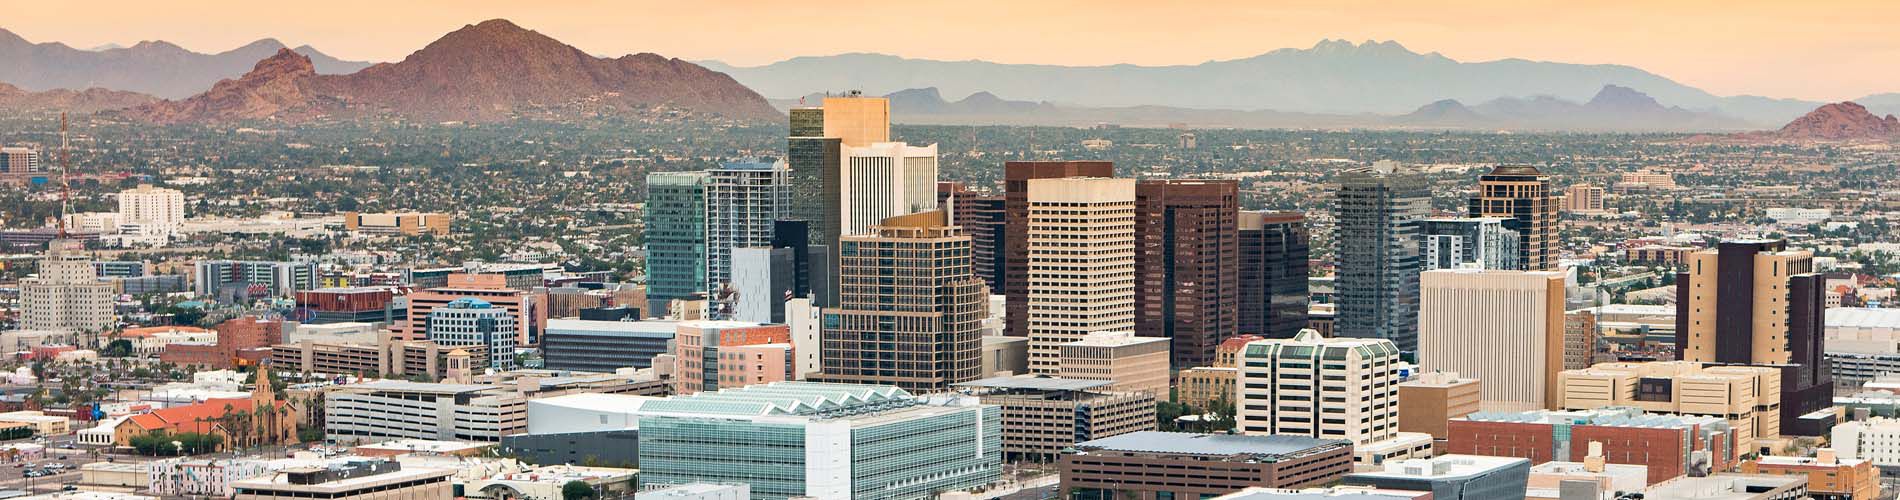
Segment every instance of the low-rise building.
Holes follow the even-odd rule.
[[[1832,449],[1819,449],[1816,457],[1765,456],[1741,463],[1740,472],[1749,474],[1806,476],[1809,494],[1818,499],[1837,500],[1862,500],[1878,498],[1881,489],[1878,471],[1873,467],[1871,461],[1860,459],[1840,460]]]
[[[1113,383],[1103,380],[1078,380],[1029,375],[1007,376],[953,384],[958,388],[979,397],[980,403],[1000,407],[1002,411],[1002,434],[1005,457],[1015,459],[1051,459],[1076,443],[1134,432],[1156,429],[1155,398],[1144,392],[1107,392]]]
[[[448,499],[454,496],[450,479],[454,470],[419,468],[404,469],[399,463],[376,460],[329,466],[286,469],[264,476],[233,482],[234,500],[261,500],[318,498],[343,500],[394,499]]]
[[[345,212],[343,217],[344,227],[347,231],[369,234],[396,234],[411,236],[426,234],[439,235],[447,235],[450,231],[452,216],[446,213],[400,212],[369,214],[354,212]]]
[[[1638,363],[1602,363],[1583,370],[1567,370],[1560,374],[1563,392],[1560,407],[1569,410],[1588,410],[1610,407],[1631,407],[1655,414],[1698,415],[1725,418],[1736,432],[1737,446],[1744,450],[1756,449],[1756,437],[1769,438],[1781,436],[1781,370],[1768,367],[1740,366],[1704,366],[1697,362],[1670,361]]]
[[[32,426],[36,436],[55,436],[67,434],[70,430],[70,418],[48,415],[42,411],[34,410],[21,410],[9,412],[0,413],[0,423],[20,423]]]
[[[217,336],[216,332],[207,329],[187,326],[158,326],[154,327],[128,328],[118,334],[116,338],[127,340],[132,346],[135,355],[142,357],[154,357],[162,353],[168,345],[179,343],[190,343],[211,344],[216,342]]]
[[[324,412],[326,437],[337,442],[353,443],[383,441],[394,438],[499,442],[503,436],[520,433],[526,430],[525,397],[509,388],[487,385],[422,383],[391,380],[382,380],[336,387],[326,393]]]
[[[1648,484],[1647,466],[1636,464],[1607,464],[1601,454],[1601,443],[1591,443],[1591,453],[1582,462],[1564,461],[1550,461],[1532,466],[1528,481],[1527,500],[1622,500],[1625,494],[1642,491]]]
[[[1354,486],[1339,486],[1327,488],[1287,489],[1253,487],[1237,492],[1212,498],[1212,500],[1326,500],[1330,499],[1343,500],[1431,500],[1433,495],[1428,491],[1393,490]]]
[[[1292,488],[1325,485],[1336,481],[1352,470],[1351,442],[1291,436],[1257,436],[1143,431],[1078,443],[1059,458],[1062,498],[1125,498],[1145,500],[1164,498],[1199,498],[1236,492],[1251,487]]]
[[[1642,492],[1645,500],[1793,500],[1809,498],[1806,477],[1719,473],[1706,476],[1681,476],[1651,486]]]
[[[1078,341],[1059,345],[1058,376],[1066,379],[1111,381],[1108,390],[1144,392],[1158,398],[1167,396],[1170,386],[1170,339],[1158,337],[1138,337],[1128,331],[1090,333]]]
[[[780,382],[668,398],[644,403],[639,410],[639,465],[642,484],[748,483],[755,498],[809,497],[866,500],[929,498],[943,492],[960,491],[992,483],[1002,476],[1001,409],[980,404],[970,396],[918,397],[892,386]],[[757,473],[763,470],[785,471],[766,478]]]
[[[1538,411],[1515,413],[1479,412],[1448,422],[1446,448],[1449,453],[1475,455],[1525,458],[1534,462],[1561,461],[1584,462],[1590,450],[1589,442],[1603,443],[1602,455],[1606,463],[1647,465],[1649,485],[1681,475],[1728,469],[1738,462],[1741,454],[1728,421],[1720,417],[1646,414],[1636,409],[1616,408],[1587,411]]]
[[[634,494],[635,471],[631,469],[581,466],[561,464],[536,467],[521,471],[501,473],[465,481],[461,484],[465,498],[497,500],[521,499],[526,500],[554,500],[567,498],[561,489],[570,482],[582,482],[591,487],[599,498],[618,498]],[[638,498],[646,499],[646,493],[637,493]]]
[[[1226,339],[1216,346],[1215,357],[1210,366],[1188,368],[1179,371],[1176,378],[1176,402],[1203,410],[1210,410],[1218,404],[1234,405],[1237,394],[1237,381],[1239,372],[1236,363],[1238,353],[1247,343],[1266,338],[1258,335],[1244,334]]]
[[[1383,470],[1349,474],[1342,480],[1343,484],[1402,490],[1431,491],[1433,500],[1524,500],[1527,490],[1531,461],[1522,458],[1462,455],[1453,454],[1427,459],[1413,459],[1389,461],[1383,464]]]
[[[549,369],[609,372],[623,367],[644,368],[651,367],[654,356],[669,353],[679,322],[669,321],[597,321],[574,319],[549,319],[541,350],[544,366]]]
[[[1420,374],[1417,378],[1398,384],[1399,431],[1428,434],[1433,437],[1435,448],[1441,448],[1447,438],[1446,424],[1449,420],[1465,416],[1479,411],[1481,399],[1481,381],[1469,378],[1461,378],[1458,373],[1432,372]]]
[[[389,375],[424,375],[437,379],[449,377],[451,357],[464,358],[471,373],[486,370],[491,359],[485,345],[472,345],[459,347],[445,346],[429,341],[400,340],[387,333],[381,333],[376,342],[370,344],[325,342],[312,340],[272,346],[270,356],[272,367],[279,370],[288,370],[308,374],[374,376]]]

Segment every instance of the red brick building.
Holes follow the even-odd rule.
[[[231,368],[242,365],[252,364],[266,357],[268,346],[282,342],[282,334],[285,326],[284,321],[247,316],[226,321],[216,326],[217,340],[216,344],[202,344],[180,343],[168,345],[159,357],[161,361],[178,365],[217,369]]]
[[[1541,411],[1508,414],[1482,413],[1448,421],[1445,453],[1525,458],[1534,463],[1553,461],[1583,462],[1591,442],[1601,442],[1606,463],[1644,465],[1648,466],[1648,484],[1655,484],[1693,471],[1728,470],[1740,461],[1734,433],[1723,419],[1712,417],[1645,414],[1631,409],[1606,409],[1586,412],[1563,412]]]

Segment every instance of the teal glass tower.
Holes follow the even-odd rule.
[[[648,193],[644,213],[646,254],[646,271],[649,307],[656,315],[665,311],[672,300],[698,296],[707,290],[708,264],[706,174],[699,172],[662,172],[649,174],[647,178]]]

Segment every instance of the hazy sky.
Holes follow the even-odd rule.
[[[80,48],[161,38],[201,52],[226,50],[260,38],[275,37],[292,46],[308,44],[345,59],[392,61],[465,24],[501,16],[599,55],[646,51],[687,59],[715,59],[752,66],[800,55],[877,52],[922,58],[1075,65],[1126,63],[1160,65],[1246,57],[1282,47],[1308,47],[1323,38],[1396,40],[1418,52],[1434,51],[1465,62],[1513,57],[1563,62],[1629,64],[1723,95],[1747,94],[1835,101],[1900,90],[1900,2],[1889,0],[1650,0],[1494,0],[1442,2],[1328,0],[1134,1],[1003,0],[763,1],[678,0],[670,1],[327,0],[277,1],[58,1],[0,0],[0,26],[36,42],[61,41]]]

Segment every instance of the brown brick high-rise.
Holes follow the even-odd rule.
[[[972,191],[959,182],[938,182],[938,206],[951,209],[951,224],[962,226],[963,232],[971,237],[973,250],[972,255],[974,272],[984,280],[992,294],[1002,293],[1002,285],[1005,280],[1005,271],[1000,265],[1004,239],[1004,195]]]
[[[1178,369],[1211,364],[1217,344],[1238,333],[1239,293],[1237,220],[1239,215],[1237,182],[1229,180],[1147,180],[1136,184],[1136,243],[1135,264],[1136,334],[1145,337],[1166,337],[1172,339],[1172,365]]]
[[[1000,258],[1004,281],[999,288],[1006,297],[1006,335],[1024,337],[1029,336],[1028,282],[1024,279],[1029,273],[1028,251],[1029,215],[1028,185],[1030,180],[1072,177],[1114,177],[1114,163],[1107,161],[1018,161],[1005,163],[1004,251]]]
[[[1534,167],[1517,165],[1505,166],[1501,165],[1480,177],[1477,195],[1470,200],[1469,213],[1470,217],[1509,217],[1504,226],[1520,235],[1518,270],[1538,271],[1558,270],[1559,244],[1556,234],[1559,207],[1551,189],[1550,178]]]

